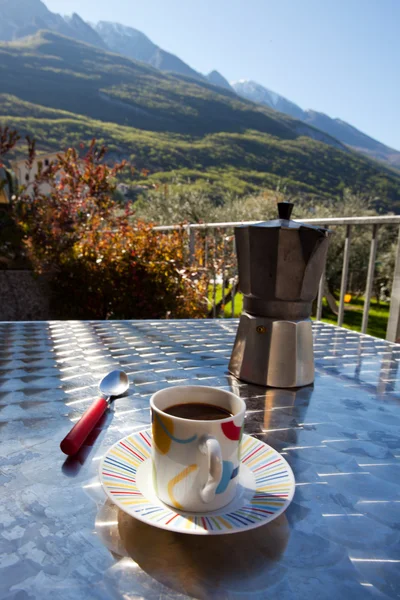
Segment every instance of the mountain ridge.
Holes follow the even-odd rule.
[[[41,0],[0,0],[0,41],[11,41],[20,39],[46,29],[98,47],[122,54],[130,58],[142,61],[165,72],[175,72],[198,79],[206,81],[206,77],[194,70],[178,57],[164,50],[152,42],[146,35],[132,27],[126,26],[116,23],[101,21],[96,24],[86,22],[76,13],[64,17],[56,13],[51,12]]]
[[[111,51],[127,56],[130,58],[144,62],[162,71],[170,72],[174,72],[205,81],[205,77],[193,69],[178,57],[162,49],[149,39],[145,34],[134,28],[116,23],[104,21],[100,21],[93,27]]]
[[[304,110],[286,98],[253,81],[247,80],[240,80],[231,83],[232,88],[242,97],[269,107],[294,117],[325,132],[358,151],[377,159],[385,162],[396,168],[400,168],[400,152],[387,146],[362,132],[350,124],[340,119],[331,117],[321,112],[310,109]]]
[[[217,86],[225,88],[231,91],[235,91],[225,77],[223,77],[217,70],[213,70],[207,74],[206,77],[210,82]]]
[[[40,0],[0,0],[0,40],[7,41],[12,41],[34,34],[43,29],[48,29],[75,39],[91,44],[100,48],[106,49],[106,46],[102,39],[80,16],[75,13],[70,17],[64,18],[60,15],[49,11],[45,4]]]

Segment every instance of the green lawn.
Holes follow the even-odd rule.
[[[373,299],[370,307],[367,333],[374,336],[385,339],[386,335],[386,331],[389,314],[389,303],[385,302],[378,303]],[[364,303],[364,298],[358,298],[345,305],[345,310],[344,327],[357,331],[361,330],[362,319]],[[323,321],[336,325],[337,319],[329,309],[324,300]]]
[[[374,336],[385,339],[387,323],[389,315],[389,303],[381,302],[379,305],[374,298],[371,302],[367,333]],[[362,317],[364,302],[364,298],[358,298],[345,305],[345,310],[344,327],[357,331],[361,330]],[[328,323],[337,324],[337,318],[329,309],[324,298],[323,307],[323,321]],[[235,317],[240,316],[243,304],[243,297],[241,293],[235,295],[234,309]],[[232,304],[230,302],[225,305],[224,316],[231,317],[232,313]],[[217,303],[222,299],[222,286],[218,286],[216,296]],[[212,301],[212,288],[210,288],[209,300]]]

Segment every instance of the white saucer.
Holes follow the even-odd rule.
[[[197,513],[181,512],[163,503],[156,495],[153,487],[151,461],[151,428],[129,435],[115,444],[107,451],[100,464],[100,480],[107,495],[119,508],[133,517],[156,527],[176,532],[203,535],[216,535],[241,532],[261,526],[271,521],[286,510],[294,495],[295,483],[293,472],[284,458],[270,446],[248,435],[243,435],[241,450],[242,457],[239,474],[238,491],[234,500],[226,506],[213,512]]]

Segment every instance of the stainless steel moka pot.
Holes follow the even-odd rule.
[[[293,204],[281,201],[278,205],[279,219],[256,224],[236,227],[235,232],[239,274],[239,287],[244,296],[242,312],[228,370],[238,378],[250,383],[281,388],[306,386],[314,381],[313,338],[311,320],[312,303],[316,296],[326,260],[330,232],[325,228],[313,226],[290,220]]]

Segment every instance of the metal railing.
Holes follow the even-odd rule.
[[[370,248],[365,293],[361,332],[366,334],[368,325],[373,286],[377,252],[378,231],[383,226],[399,226],[396,255],[390,304],[390,312],[387,326],[386,339],[392,342],[400,342],[400,216],[387,216],[330,218],[316,219],[303,219],[302,222],[327,227],[345,227],[345,235],[340,293],[337,322],[338,326],[343,326],[345,310],[345,297],[348,283],[351,242],[354,226],[368,227],[371,231]],[[165,232],[182,229],[186,230],[188,235],[188,260],[191,265],[195,262],[196,232],[202,232],[202,238],[204,257],[204,267],[207,268],[211,248],[213,248],[212,267],[214,271],[211,280],[213,286],[212,316],[217,316],[216,301],[217,277],[222,281],[222,304],[225,304],[225,279],[228,271],[232,282],[231,295],[232,307],[231,316],[234,316],[235,299],[237,275],[236,260],[232,260],[230,265],[227,261],[227,254],[231,257],[235,254],[234,239],[234,227],[259,223],[261,221],[248,221],[244,222],[230,222],[161,226],[157,226],[153,229]],[[317,300],[316,319],[321,321],[323,304],[325,273],[320,280]],[[219,259],[219,274],[215,266],[217,231],[220,236]],[[210,231],[213,233],[210,244]],[[230,252],[226,251],[230,243]]]

